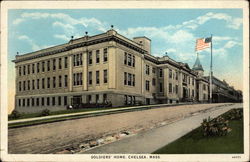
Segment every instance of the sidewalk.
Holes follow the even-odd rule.
[[[85,152],[80,152],[80,154],[116,154],[120,153],[125,154],[144,154],[151,153],[164,146],[170,143],[186,134],[199,126],[203,119],[208,117],[208,116],[212,117],[212,118],[224,113],[233,108],[237,108],[242,107],[242,104],[233,104],[235,105],[226,106],[222,108],[216,110],[210,111],[203,113],[184,119],[178,121],[171,124],[167,125],[138,134],[124,139],[116,142],[101,146]]]

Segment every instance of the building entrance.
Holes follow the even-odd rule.
[[[73,96],[72,101],[71,100],[72,105],[80,105],[82,102],[82,96]]]

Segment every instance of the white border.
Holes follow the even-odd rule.
[[[94,8],[98,9],[131,8],[155,9],[160,8],[162,9],[167,8],[180,8],[184,9],[193,8],[207,8],[205,9],[214,8],[239,8],[243,9],[243,43],[244,77],[243,89],[244,105],[244,149],[245,154],[235,154],[235,156],[241,156],[241,159],[232,159],[233,154],[189,154],[167,155],[160,155],[161,159],[155,161],[204,161],[249,161],[249,14],[247,1],[175,1],[126,1],[128,2],[120,1],[41,1],[37,2],[29,1],[3,1],[1,4],[1,55],[0,59],[1,63],[0,75],[1,73],[0,82],[1,96],[0,100],[1,108],[1,159],[4,161],[76,161],[108,161],[103,159],[96,160],[90,159],[91,155],[40,155],[22,154],[24,155],[11,154],[7,154],[7,115],[8,111],[6,107],[7,103],[7,42],[7,13],[8,9],[85,9]],[[130,161],[144,161],[146,160],[128,160]],[[115,161],[129,161],[121,159]]]

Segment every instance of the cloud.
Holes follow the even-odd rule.
[[[65,36],[67,35],[61,34],[56,34],[52,37],[56,38],[61,39],[65,41],[69,41],[70,39],[70,37]]]
[[[206,14],[198,17],[195,19],[184,22],[182,24],[180,27],[183,28],[189,28],[193,30],[197,28],[201,25],[204,24],[209,21],[214,20],[222,20],[226,22],[226,27],[233,29],[239,29],[243,22],[242,20],[244,19],[240,18],[235,18],[231,16],[224,13],[216,13],[210,12]]]
[[[35,50],[40,50],[41,49],[32,39],[25,35],[22,35],[18,37],[19,40],[23,40],[27,42],[28,42],[28,43],[32,48],[32,50],[37,51]]]

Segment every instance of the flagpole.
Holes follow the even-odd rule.
[[[212,103],[212,74],[213,76],[212,67],[212,33],[211,36],[211,56],[210,69],[210,103]]]

